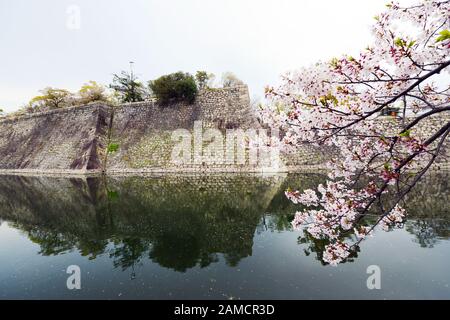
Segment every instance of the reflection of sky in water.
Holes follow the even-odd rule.
[[[116,180],[108,181],[107,189],[118,191],[114,199],[102,196],[100,183],[60,180],[8,180],[2,182],[3,177],[0,181],[0,217],[4,220],[0,228],[0,298],[203,298],[290,299],[313,298],[450,298],[450,218],[445,204],[446,198],[435,194],[435,199],[412,213],[413,217],[403,229],[390,232],[379,231],[362,243],[361,250],[353,261],[336,267],[324,266],[317,260],[315,251],[306,256],[304,249],[310,250],[311,243],[297,243],[300,233],[290,231],[288,224],[292,207],[282,196],[286,180],[254,185],[255,192],[243,192],[230,186],[239,184],[237,180],[225,181],[227,188],[212,190],[213,180],[208,180],[201,188],[196,185],[200,182],[186,184],[180,189],[192,196],[190,204],[172,183],[166,184],[162,181]],[[80,265],[82,272],[82,291],[70,291],[66,289],[66,267],[73,264]],[[368,290],[366,286],[366,267],[374,264],[380,266],[382,275],[381,290]],[[54,189],[40,204],[37,198],[43,186]],[[305,185],[318,183],[315,177],[302,177]],[[7,189],[20,186],[24,188],[14,196]],[[50,249],[62,249],[59,254],[44,255]],[[439,190],[448,196],[445,179]],[[429,190],[429,196],[421,199],[430,199],[437,190]],[[244,179],[242,185],[247,188],[251,182]],[[43,239],[48,247],[43,250]],[[424,207],[434,211],[424,212]]]

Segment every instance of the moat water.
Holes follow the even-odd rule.
[[[0,298],[5,299],[229,299],[328,299],[333,298],[354,299],[450,299],[450,173],[430,174],[408,197],[409,218],[404,227],[387,233],[378,229],[373,236],[362,243],[356,257],[336,267],[322,264],[320,257],[323,244],[303,237],[301,232],[291,230],[290,222],[297,207],[285,199],[284,190],[288,187],[303,189],[313,187],[326,179],[321,174],[304,174],[263,176],[237,175],[126,177],[90,178],[67,178],[0,176]],[[80,266],[81,290],[67,290],[67,268],[72,265]],[[372,265],[379,265],[381,273],[381,289],[368,290],[367,285],[367,268]]]

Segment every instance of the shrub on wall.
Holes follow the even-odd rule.
[[[113,83],[109,87],[114,90],[117,97],[122,103],[137,102],[144,101],[147,95],[144,84],[138,80],[138,78],[131,72],[122,71],[119,75],[114,73]]]
[[[197,71],[195,77],[196,82],[199,89],[203,89],[210,88],[213,84],[214,78],[215,80],[215,75],[211,73],[207,73],[206,71]]]
[[[106,91],[105,87],[99,84],[95,81],[90,81],[84,84],[78,92],[77,97],[77,104],[84,105],[89,103],[101,101],[102,102],[107,102],[109,103],[112,99]]]
[[[45,111],[62,108],[74,105],[75,99],[73,94],[67,90],[48,87],[40,91],[41,95],[32,98],[26,107],[27,112],[32,112],[36,111],[38,112]]]
[[[156,98],[160,104],[165,105],[175,102],[184,102],[193,103],[198,92],[197,84],[193,76],[188,73],[179,72],[166,75],[162,76],[155,80],[149,82],[149,86],[153,94]]]
[[[243,85],[244,83],[243,81],[239,79],[236,75],[231,72],[224,72],[222,76],[222,84],[224,88],[230,87],[234,87]]]
[[[29,103],[24,106],[17,112],[11,115],[13,116],[36,112],[41,112],[75,106],[80,106],[95,102],[104,102],[111,104],[115,102],[114,97],[108,92],[107,92],[105,87],[94,81],[86,82],[77,93],[73,93],[65,89],[60,89],[48,87],[40,91],[41,95],[32,98]]]
[[[109,144],[107,149],[108,153],[112,153],[117,151],[119,148],[119,144],[115,143],[111,143]]]

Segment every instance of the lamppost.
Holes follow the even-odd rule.
[[[130,70],[131,80],[134,81],[133,68],[133,66],[134,62],[132,61],[129,62],[130,66]]]

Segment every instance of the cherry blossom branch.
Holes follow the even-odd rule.
[[[406,89],[386,102],[383,103],[377,108],[363,116],[359,119],[344,126],[339,129],[338,132],[342,130],[360,122],[368,118],[376,113],[381,111],[384,108],[395,102],[404,95],[411,91],[416,87],[423,82],[436,74],[438,74],[444,69],[450,65],[450,60],[443,63],[432,71],[421,77],[415,83],[411,85]]]
[[[271,114],[270,107],[265,117],[283,128],[284,136],[283,141],[288,145],[301,148],[304,143],[330,146],[339,153],[339,157],[333,157],[329,164],[329,177],[325,185],[318,185],[317,190],[287,191],[287,196],[295,203],[301,203],[310,208],[296,213],[292,223],[295,229],[307,223],[307,233],[314,238],[328,241],[323,253],[323,261],[335,265],[349,257],[349,245],[345,243],[345,235],[352,232],[361,239],[381,222],[383,228],[400,224],[405,216],[405,210],[399,206],[407,194],[431,166],[442,149],[450,130],[450,124],[445,117],[434,117],[443,124],[433,135],[424,141],[413,129],[427,118],[449,112],[450,85],[443,89],[437,88],[431,78],[450,66],[450,38],[446,27],[449,21],[450,1],[418,0],[419,4],[403,9],[396,3],[392,3],[385,12],[376,17],[376,22],[372,28],[375,42],[360,54],[358,58],[347,56],[336,58],[327,63],[322,62],[284,78],[285,84],[279,90],[269,89],[265,93],[284,107]],[[378,113],[395,108],[400,99],[403,115],[400,122],[395,119],[392,124],[398,128],[391,134],[392,125],[384,121],[372,121]],[[357,222],[378,209],[379,219],[370,229]],[[411,29],[407,35],[393,26],[399,21],[419,26],[419,30]],[[427,164],[412,178],[405,174],[417,165],[421,168],[423,162]],[[410,120],[406,114],[410,107],[416,116]],[[394,201],[386,206],[385,199]],[[288,110],[285,114],[279,110]]]

